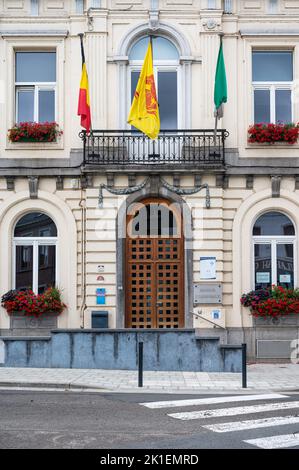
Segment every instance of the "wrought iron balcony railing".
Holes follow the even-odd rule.
[[[165,130],[161,131],[157,139],[153,141],[140,132],[133,130],[94,130],[88,135],[84,130],[79,134],[83,141],[84,150],[84,164],[94,166],[102,165],[111,166],[154,166],[185,166],[189,168],[212,167],[218,167],[224,165],[225,153],[225,140],[229,134],[225,129],[218,130],[215,135],[214,130],[208,130]]]

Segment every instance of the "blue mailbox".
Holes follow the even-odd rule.
[[[108,328],[108,311],[92,311],[91,314],[91,327],[94,328],[102,329],[103,328]]]

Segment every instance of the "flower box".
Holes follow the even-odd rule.
[[[56,287],[49,287],[44,293],[36,295],[32,290],[28,290],[22,291],[12,290],[3,295],[1,301],[2,306],[6,309],[8,314],[14,316],[18,313],[25,317],[41,318],[49,314],[52,316],[61,314],[66,307],[66,306],[61,299],[61,292]]]
[[[45,312],[41,317],[28,316],[21,312],[12,312],[10,316],[10,327],[13,335],[20,335],[47,334],[53,329],[57,329],[57,319],[58,315],[57,312]]]
[[[23,122],[16,125],[8,131],[8,138],[10,142],[17,143],[21,142],[26,143],[48,143],[57,141],[58,137],[62,135],[62,131],[58,129],[60,128],[56,122],[34,123],[36,122]]]
[[[294,123],[284,124],[275,124],[269,123],[267,124],[261,123],[259,124],[255,124],[250,126],[248,130],[248,144],[260,144],[267,145],[284,144],[293,145],[297,143],[299,135],[299,125]]]
[[[273,286],[266,289],[261,289],[247,293],[242,295],[240,301],[243,306],[250,307],[251,315],[256,318],[268,318],[275,319],[291,315],[299,317],[299,289],[287,289],[281,286]],[[280,323],[277,321],[272,321],[272,323]]]
[[[258,316],[260,317],[254,317],[253,323],[255,327],[280,327],[284,328],[291,327],[299,327],[299,314],[289,313],[284,315],[274,317],[270,316],[264,317]]]

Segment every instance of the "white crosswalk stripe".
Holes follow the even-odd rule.
[[[205,425],[202,427],[212,431],[218,433],[234,432],[239,431],[269,427],[295,424],[299,423],[299,416],[283,416],[281,417],[271,417],[254,420],[248,420],[232,422],[228,422],[209,425]]]
[[[266,400],[270,400],[284,398],[288,396],[279,394],[271,393],[273,394],[246,395],[228,396],[215,397],[211,397],[199,399],[194,399],[180,400],[170,401],[150,402],[140,403],[140,405],[152,409],[172,408],[179,407],[195,406],[224,403],[241,402],[254,401],[259,400],[261,401]]]
[[[254,439],[245,440],[244,442],[263,449],[275,449],[292,447],[299,446],[299,431],[298,433],[281,435],[267,437]]]
[[[208,409],[199,411],[167,414],[169,416],[176,419],[185,420],[204,419],[209,418],[231,416],[237,415],[257,413],[271,411],[282,410],[286,409],[299,408],[299,401],[293,401],[291,402],[275,403],[250,406],[215,409]]]
[[[165,413],[169,417],[183,421],[198,420],[206,420],[215,418],[236,417],[243,415],[249,415],[259,413],[271,413],[288,410],[294,410],[294,412],[285,416],[266,416],[262,418],[220,422],[211,424],[200,423],[200,427],[215,433],[225,433],[238,432],[242,433],[241,438],[243,443],[253,446],[265,449],[273,449],[293,447],[299,446],[299,431],[292,434],[282,434],[277,436],[273,435],[254,439],[246,439],[244,432],[256,429],[269,428],[267,432],[269,434],[273,433],[272,428],[276,427],[280,433],[281,431],[279,427],[288,426],[287,432],[293,431],[292,426],[299,424],[299,401],[287,401],[291,396],[274,393],[269,394],[224,396],[179,400],[138,403],[142,406],[155,410],[170,408],[180,408],[198,406],[199,410],[171,413]],[[227,408],[216,408],[212,405],[227,404]],[[230,406],[233,404],[243,402],[244,406]],[[262,403],[254,404],[253,401],[259,401]],[[248,406],[244,402],[252,402]]]

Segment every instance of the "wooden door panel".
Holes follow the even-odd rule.
[[[128,327],[133,328],[152,328],[155,321],[155,292],[153,279],[155,275],[154,270],[154,265],[151,263],[142,263],[129,263],[128,270],[128,274],[130,281],[130,287],[127,292],[127,302],[130,314],[128,320],[129,320]]]
[[[184,328],[184,242],[183,237],[166,237],[162,236],[154,237],[140,237],[132,238],[128,236],[126,242],[126,318],[125,327],[130,328]],[[132,219],[130,215],[126,223]]]
[[[180,263],[163,263],[159,262],[156,266],[157,272],[157,320],[158,328],[178,328],[183,326],[182,283],[182,275],[180,271]]]

